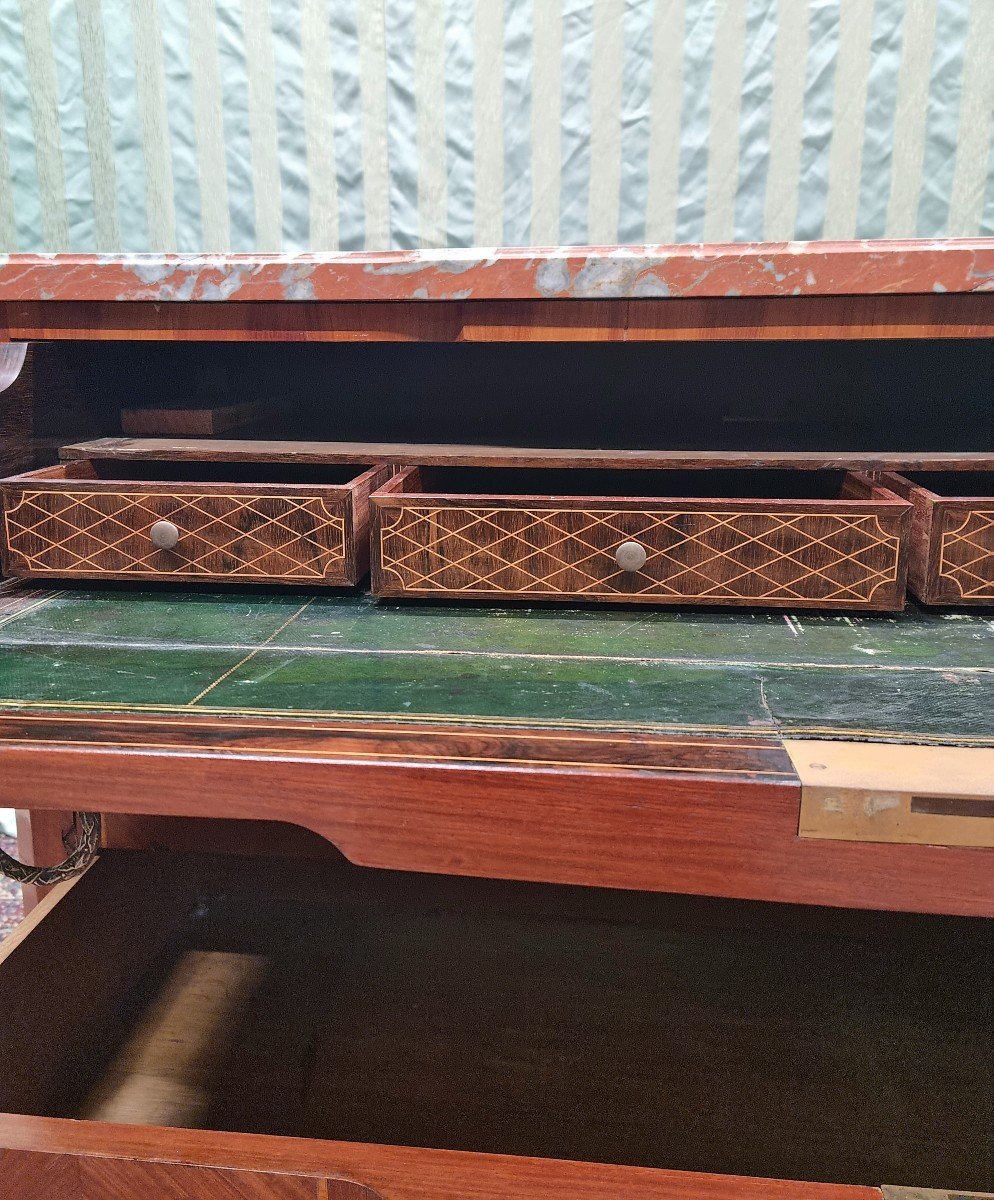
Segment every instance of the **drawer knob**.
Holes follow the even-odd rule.
[[[154,546],[160,549],[169,550],[174,548],[179,540],[180,532],[176,525],[166,520],[159,520],[152,525],[150,531],[150,537]]]
[[[615,561],[620,569],[627,572],[639,572],[645,564],[648,556],[644,547],[636,541],[628,541],[618,546],[615,552]]]

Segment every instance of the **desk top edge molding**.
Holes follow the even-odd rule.
[[[583,300],[817,296],[994,292],[994,238],[952,238],[896,241],[802,242],[449,249],[277,254],[177,253],[107,254],[0,254],[0,301],[143,301],[168,302],[280,301]]]

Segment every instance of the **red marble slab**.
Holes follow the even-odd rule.
[[[300,301],[624,299],[994,292],[994,238],[915,241],[810,242],[709,245],[522,248],[273,255],[238,254],[0,255],[0,301]]]

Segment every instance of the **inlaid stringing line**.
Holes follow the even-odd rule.
[[[58,597],[65,593],[62,591],[58,591],[44,596],[33,604],[16,610],[6,616],[0,616],[0,628],[19,618],[28,614],[34,612],[43,607]]]
[[[451,737],[453,730],[427,727],[410,734],[396,730],[397,721],[387,720],[377,729],[375,721],[367,721],[359,717],[348,724],[333,724],[328,722],[306,725],[303,720],[292,719],[287,731],[295,732],[299,729],[310,732],[368,735],[379,732],[392,736],[437,737]],[[580,742],[597,745],[611,743],[617,739],[613,732],[585,735],[561,732],[544,732],[539,729],[522,732],[512,729],[503,729],[499,735],[509,741],[517,738],[537,741]],[[273,733],[273,723],[256,723],[242,719],[231,721],[211,719],[207,714],[218,710],[202,710],[185,723],[197,729],[260,730]],[[126,714],[104,714],[82,718],[86,724],[107,725],[135,724],[173,728],[184,723],[173,715],[160,720],[147,716],[132,717]],[[698,736],[686,741],[673,739],[667,736],[661,745],[667,747],[682,747],[756,750],[757,746],[747,741],[739,743],[723,738],[719,741],[710,741]],[[64,722],[64,717],[43,713],[17,713],[17,720],[25,722]],[[780,752],[781,746],[767,734],[762,734],[768,744],[757,749]],[[652,745],[652,742],[635,742],[638,746]]]
[[[994,574],[990,577],[983,577],[970,570],[976,563],[988,560],[994,566],[994,541],[990,547],[981,545],[973,539],[990,531],[994,532],[994,512],[976,510],[966,514],[957,529],[943,532],[940,545],[940,576],[947,579],[956,586],[961,597],[965,599],[994,597]],[[964,564],[951,563],[946,556],[953,548],[963,544],[982,552]],[[964,589],[962,575],[976,581],[977,586]],[[969,529],[974,522],[979,522],[978,529]]]
[[[281,633],[314,602],[315,597],[311,597],[281,625],[275,630],[263,641],[243,658],[227,670],[189,701],[187,707],[197,704],[201,700],[220,684],[232,675],[250,660]]]
[[[188,705],[155,705],[11,700],[0,698],[0,705],[19,715],[21,709],[45,708],[77,712],[185,714],[207,711],[232,716],[280,717],[290,724],[301,718],[379,721],[385,724],[414,725],[432,723],[472,729],[476,726],[487,728],[509,726],[543,729],[598,729],[605,734],[631,732],[651,735],[672,732],[691,736],[696,733],[729,734],[766,741],[777,732],[771,724],[759,727],[710,724],[645,723],[620,721],[600,722],[579,719],[559,722],[546,717],[520,718],[462,714],[426,713],[412,714],[332,710],[280,710],[231,706],[194,710]],[[786,733],[790,738],[825,737],[842,741],[859,739],[891,741],[898,744],[994,746],[994,734],[984,737],[967,734],[917,734],[912,738],[907,730],[875,729],[862,727],[798,725],[789,727]]]

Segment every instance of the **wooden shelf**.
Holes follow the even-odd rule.
[[[157,461],[168,460],[314,464],[361,463],[387,461],[401,465],[450,466],[491,466],[550,468],[666,469],[717,468],[819,470],[994,470],[994,453],[881,451],[850,453],[780,452],[583,449],[372,442],[151,438],[145,439],[111,437],[64,446],[60,454],[64,460],[99,458]]]

